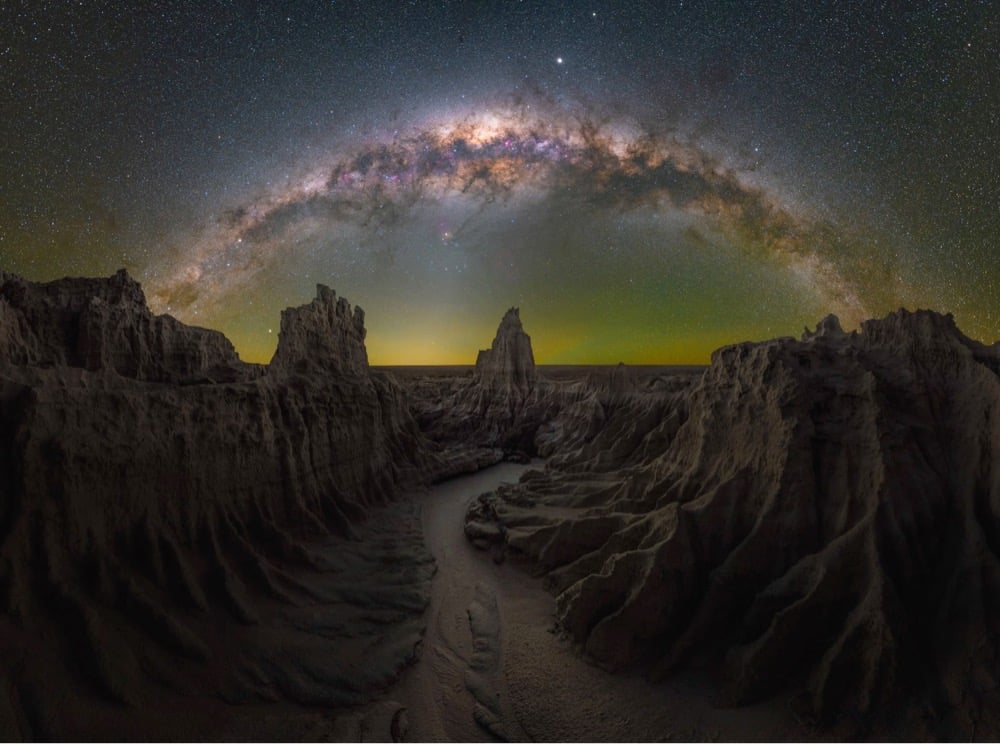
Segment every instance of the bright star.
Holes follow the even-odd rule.
[[[563,64],[563,58],[561,57],[557,57],[556,60],[557,64]]]

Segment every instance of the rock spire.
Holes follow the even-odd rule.
[[[536,371],[530,336],[524,331],[519,315],[519,308],[512,307],[504,315],[490,349],[479,351],[474,374],[474,379],[481,387],[495,391],[504,389],[526,393],[534,386],[536,379]]]

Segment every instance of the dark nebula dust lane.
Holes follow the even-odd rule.
[[[842,238],[834,227],[802,217],[695,146],[638,128],[634,123],[600,122],[574,117],[572,111],[534,111],[529,104],[518,108],[486,109],[397,136],[393,141],[362,145],[328,157],[305,176],[255,200],[226,211],[201,242],[182,248],[168,271],[152,286],[154,299],[162,308],[182,313],[193,305],[217,303],[236,288],[260,281],[308,235],[338,232],[348,228],[373,230],[406,222],[421,204],[443,209],[450,199],[470,210],[469,223],[491,210],[516,211],[519,198],[548,204],[551,209],[595,210],[607,218],[642,210],[660,214],[679,213],[694,217],[727,236],[734,250],[773,260],[794,273],[830,306],[854,322],[866,317],[864,277],[840,267]],[[444,241],[461,237],[458,229],[443,236]],[[518,240],[513,228],[506,241]]]
[[[996,112],[1000,13],[992,2],[825,3],[794,10],[763,4],[596,2],[561,6],[538,2],[345,3],[309,2],[264,7],[166,0],[151,7],[10,4],[0,25],[0,171],[6,175],[0,207],[0,266],[33,279],[109,274],[123,266],[141,280],[156,311],[226,332],[246,360],[267,361],[275,349],[279,311],[324,282],[348,294],[368,311],[371,355],[376,363],[470,363],[467,350],[511,303],[522,306],[535,325],[539,360],[553,363],[706,362],[715,347],[796,332],[831,311],[849,326],[902,306],[950,311],[974,337],[989,341],[999,330]]]
[[[193,240],[179,246],[152,270],[148,284],[154,308],[188,320],[214,315],[237,298],[258,293],[283,272],[305,273],[308,266],[330,267],[350,285],[384,285],[374,292],[374,328],[398,301],[385,303],[384,288],[471,297],[490,285],[503,288],[514,302],[544,308],[554,286],[538,279],[552,276],[576,298],[605,283],[623,291],[619,302],[650,306],[662,316],[698,295],[726,294],[708,266],[698,267],[691,288],[675,281],[675,269],[661,262],[700,252],[727,267],[764,266],[781,284],[762,283],[749,292],[765,309],[747,312],[757,320],[767,315],[767,296],[784,290],[798,295],[808,307],[835,312],[852,326],[878,309],[911,301],[916,292],[895,274],[893,262],[862,234],[821,218],[754,179],[754,175],[692,140],[642,126],[635,119],[599,117],[597,111],[522,99],[517,105],[504,101],[444,116],[430,117],[381,141],[347,142],[318,156],[293,178],[223,212]],[[655,275],[656,283],[636,287],[635,274]],[[542,347],[560,331],[543,328]],[[595,229],[574,234],[580,223]]]
[[[1000,3],[996,0],[573,0],[0,0],[0,740],[447,740],[622,741],[1000,740]]]

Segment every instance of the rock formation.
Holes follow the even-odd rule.
[[[527,396],[536,384],[536,371],[530,336],[524,332],[518,308],[510,308],[502,319],[490,349],[480,350],[476,362],[473,380],[482,390],[492,392],[498,397]]]
[[[955,738],[1000,737],[1000,346],[986,347],[963,336],[949,315],[900,311],[846,335],[832,316],[798,340],[787,338],[722,348],[681,407],[665,405],[643,423],[628,406],[610,414],[578,456],[564,454],[514,487],[483,496],[467,516],[467,535],[479,544],[502,540],[508,552],[528,559],[556,592],[559,624],[594,660],[612,671],[640,664],[654,680],[691,666],[714,671],[721,703],[740,704],[793,690],[795,710],[805,719],[850,726],[844,736],[872,734]]]
[[[354,308],[352,315],[350,303],[343,297],[338,299],[332,289],[318,284],[316,298],[311,304],[282,311],[278,346],[269,368],[273,371],[284,373],[296,372],[330,374],[355,378],[367,376],[369,371],[365,341],[364,311],[359,307]]]
[[[223,335],[150,313],[139,285],[126,275],[35,284],[0,271],[0,688],[0,733],[9,738],[225,738],[217,718],[229,705],[294,701],[326,710],[362,703],[390,683],[419,652],[434,563],[423,543],[418,504],[400,488],[514,456],[547,455],[547,467],[472,503],[465,532],[474,544],[530,563],[556,593],[559,627],[609,671],[640,666],[655,680],[687,668],[716,675],[721,703],[739,704],[788,694],[803,720],[838,723],[841,736],[993,738],[1000,736],[1000,351],[965,338],[948,315],[901,311],[846,334],[832,315],[802,337],[727,346],[697,376],[642,375],[623,365],[573,380],[541,376],[516,310],[509,310],[471,377],[415,384],[409,394],[392,376],[368,368],[363,312],[321,285],[312,303],[283,312],[278,347],[269,366],[244,364]],[[399,734],[403,708],[387,703],[339,720],[337,731],[361,730],[377,719]],[[478,651],[494,631],[472,613]],[[497,672],[500,660],[478,658]]]
[[[501,321],[490,350],[480,350],[472,378],[426,378],[407,385],[416,420],[425,434],[439,447],[446,460],[464,459],[472,470],[505,458],[525,461],[532,455],[570,459],[590,457],[592,450],[584,445],[593,441],[609,420],[619,418],[627,428],[659,425],[668,408],[674,412],[671,422],[684,410],[684,396],[694,380],[690,373],[638,375],[634,369],[622,364],[612,368],[597,368],[583,378],[551,379],[537,373],[529,335],[524,332],[517,307],[509,309]],[[611,468],[628,443],[620,441],[614,448],[594,455],[603,466]]]
[[[574,463],[578,468],[595,472],[612,472],[627,466],[630,460],[642,461],[643,451],[636,448],[643,441],[658,441],[671,438],[685,418],[687,393],[698,377],[688,372],[654,376],[650,379],[641,380],[635,369],[621,363],[613,368],[601,368],[589,374],[584,382],[564,385],[560,398],[562,403],[556,414],[539,427],[535,440],[539,454],[548,457],[551,465],[561,467]]]
[[[289,699],[324,706],[354,704],[392,679],[415,655],[433,562],[423,549],[418,520],[400,520],[397,538],[356,542],[368,515],[397,496],[401,484],[429,477],[436,466],[427,456],[401,390],[392,379],[368,370],[362,313],[321,285],[312,304],[284,312],[278,349],[270,366],[243,365],[224,336],[150,313],[139,285],[121,271],[109,279],[68,279],[37,285],[5,273],[0,291],[0,674],[0,732],[5,738],[163,735],[141,711],[161,705],[170,692],[229,701]],[[402,505],[380,521],[383,530],[409,508]]]
[[[109,279],[65,279],[44,284],[31,283],[11,274],[0,275],[0,360],[17,366],[78,368],[89,371],[108,370],[126,378],[147,382],[180,383],[228,381],[253,378],[256,369],[240,361],[231,343],[220,332],[186,326],[169,315],[155,316],[148,309],[140,286],[122,270]]]
[[[490,349],[479,352],[472,378],[458,382],[451,380],[427,383],[411,388],[415,417],[428,437],[449,452],[480,452],[484,462],[489,460],[485,453],[492,453],[492,461],[497,462],[504,457],[522,459],[537,453],[535,436],[542,423],[554,416],[560,405],[560,388],[537,376],[530,338],[523,329],[517,308],[510,308],[502,319]]]

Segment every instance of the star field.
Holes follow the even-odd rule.
[[[369,355],[375,363],[470,363],[507,306],[519,305],[541,363],[703,362],[719,344],[797,332],[832,311],[849,325],[903,305],[953,312],[964,331],[987,342],[1000,338],[1000,120],[1000,10],[992,2],[819,3],[788,10],[767,3],[534,3],[164,2],[147,4],[43,2],[5,3],[0,15],[0,268],[40,280],[79,274],[107,274],[124,265],[141,280],[154,310],[225,331],[246,359],[269,359],[281,308],[306,301],[321,281],[367,310]]]

